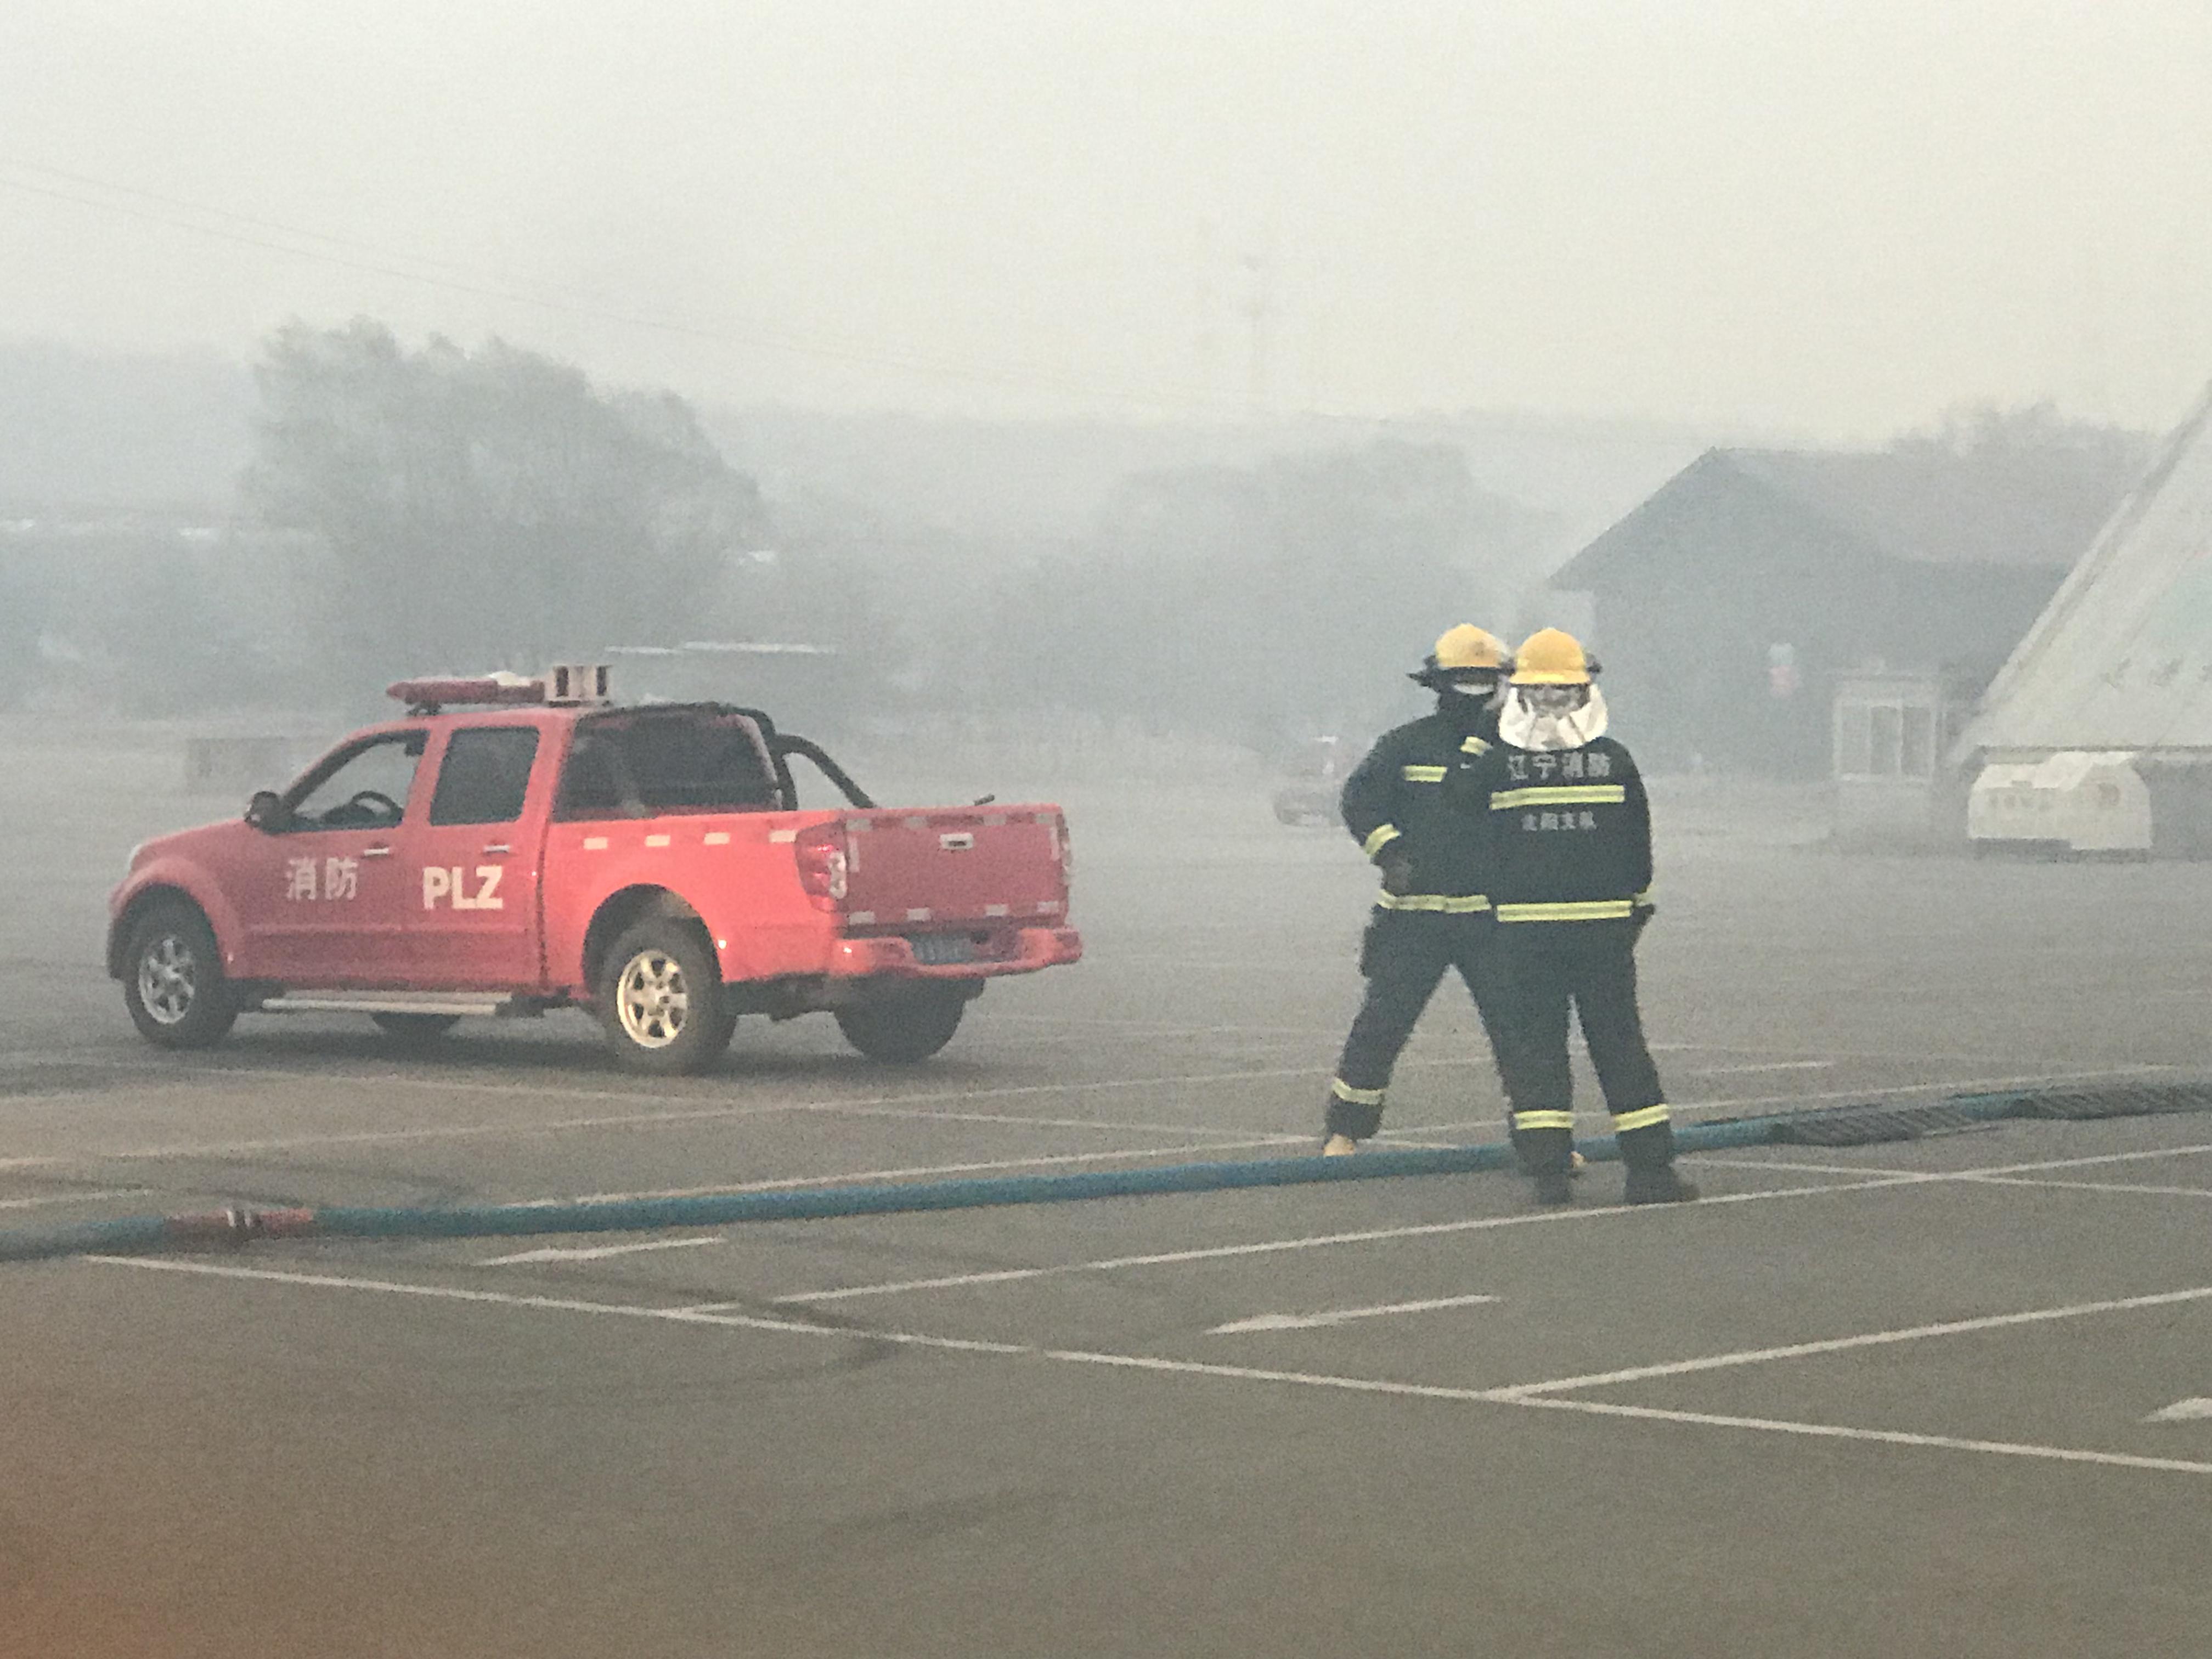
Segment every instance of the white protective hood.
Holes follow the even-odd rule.
[[[1609,721],[1602,692],[1593,684],[1582,707],[1566,714],[1540,714],[1529,707],[1516,688],[1510,691],[1500,714],[1499,734],[1506,744],[1525,750],[1555,752],[1580,748],[1604,735]]]

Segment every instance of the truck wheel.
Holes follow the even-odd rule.
[[[599,1008],[610,1043],[620,1062],[628,1069],[655,1074],[684,1073],[708,1069],[727,1047],[735,1025],[734,1015],[726,1012],[717,967],[703,938],[692,927],[665,919],[641,922],[621,935],[607,957],[599,987]]]
[[[398,1045],[410,1050],[428,1048],[442,1037],[459,1022],[459,1015],[396,1012],[379,1012],[370,1016],[374,1023]]]
[[[877,993],[867,1000],[835,1010],[836,1018],[847,1041],[863,1055],[881,1064],[911,1064],[933,1056],[948,1043],[957,1030],[969,998],[963,989],[927,984]]]
[[[123,985],[126,1009],[142,1036],[158,1047],[179,1049],[204,1048],[220,1042],[231,1030],[240,1011],[222,969],[217,943],[210,927],[197,908],[183,903],[162,903],[137,920],[130,934]]]

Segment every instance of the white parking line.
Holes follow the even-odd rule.
[[[547,1311],[556,1311],[750,1329],[976,1352],[1020,1355],[1035,1352],[1030,1346],[875,1329],[854,1329],[739,1314],[719,1309],[662,1308],[323,1274],[251,1268],[161,1258],[90,1255],[82,1259],[103,1265],[149,1271]]]
[[[1502,1216],[1277,1239],[1249,1243],[1117,1257],[1044,1267],[1024,1267],[798,1292],[775,1298],[776,1304],[805,1304],[889,1294],[1234,1258],[1413,1237],[1457,1234],[1521,1225],[1592,1220],[1623,1216],[1657,1214],[1672,1206],[1613,1206],[1543,1210]],[[1885,1173],[1870,1179],[1717,1195],[1700,1201],[1703,1207],[1921,1183],[1942,1178],[1909,1173]]]
[[[932,1103],[1143,1089],[1160,1090],[1200,1085],[1324,1077],[1322,1067],[1304,1066],[1233,1071],[1178,1077],[1126,1079],[956,1090],[830,1101],[793,1100],[513,1122],[428,1126],[421,1128],[301,1134],[250,1139],[99,1150],[38,1161],[45,1165],[137,1159],[173,1159],[343,1146],[533,1136],[614,1128],[654,1128],[783,1114],[911,1116],[917,1121],[959,1121],[1024,1127],[1094,1127],[1121,1133],[1207,1133],[1213,1125],[1023,1118],[1015,1115],[948,1113],[921,1109]],[[240,1069],[224,1075],[379,1084],[386,1079],[333,1074]],[[478,1090],[532,1097],[570,1097],[580,1091],[543,1091],[477,1085]],[[641,1094],[600,1092],[584,1097],[633,1100],[650,1097]]]
[[[0,1210],[15,1210],[88,1201],[140,1194],[151,1189],[143,1188],[81,1191],[47,1194],[0,1200]]]
[[[1216,1335],[1321,1328],[1364,1319],[1495,1303],[1501,1298],[1491,1294],[1470,1294],[1300,1315],[1277,1313],[1263,1314],[1212,1328],[1206,1334]]]
[[[1836,1062],[1830,1060],[1774,1060],[1697,1068],[1688,1073],[1694,1077],[1711,1077],[1779,1072],[1832,1070]]]
[[[1977,1184],[2087,1192],[2156,1195],[2183,1195],[2203,1199],[2212,1198],[2212,1189],[2183,1186],[2066,1181],[2039,1177],[1978,1175],[1960,1179]]]
[[[1532,1224],[1598,1219],[1629,1214],[1662,1212],[1672,1207],[1613,1206],[1540,1211],[1498,1217],[1279,1239],[1252,1243],[884,1282],[793,1293],[775,1298],[778,1304],[803,1304],[915,1291],[1023,1281],[1035,1279],[1198,1261]],[[1994,1176],[2212,1152],[2212,1144],[2190,1146],[1996,1165],[1954,1172],[1717,1158],[1711,1161],[1738,1167],[1834,1175],[1847,1178],[1821,1184],[1711,1195],[1700,1200],[1698,1208],[1911,1185],[1970,1182]]]
[[[84,1260],[106,1266],[510,1308],[833,1338],[993,1356],[1041,1358],[1057,1363],[1229,1380],[1268,1382],[1335,1391],[1560,1411],[1915,1448],[1943,1449],[2152,1471],[2212,1475],[2212,1462],[2147,1457],[2084,1449],[1665,1409],[1526,1394],[1525,1390],[1472,1389],[1188,1361],[1154,1357],[939,1337],[917,1333],[844,1329],[704,1308],[660,1308],[268,1270],[141,1257],[94,1256]]]
[[[581,1249],[548,1247],[481,1261],[477,1266],[488,1267],[557,1261],[593,1261],[621,1255],[718,1244],[726,1242],[721,1235]]]
[[[1310,1144],[1313,1137],[1267,1136],[1206,1143],[1183,1143],[1156,1147],[1106,1149],[1097,1152],[844,1172],[671,1189],[626,1192],[607,1192],[518,1200],[517,1204],[547,1206],[708,1196],[729,1194],[787,1190],[905,1178],[946,1176],[1223,1151],[1247,1150],[1291,1144]]]
[[[1500,1402],[1597,1415],[1765,1431],[1795,1436],[1941,1449],[2136,1469],[2212,1475],[2212,1462],[2147,1456],[2035,1444],[1990,1441],[1895,1431],[1869,1429],[1550,1397],[1516,1399]]]
[[[2196,1302],[2212,1297],[2212,1285],[2186,1290],[1928,1324],[1796,1344],[1701,1357],[1522,1384],[1491,1390],[1489,1396],[1510,1402],[1551,1394],[1778,1361],[1971,1333],[2078,1318],[2106,1313]]]

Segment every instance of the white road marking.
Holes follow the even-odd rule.
[[[1248,1243],[1109,1258],[1043,1267],[1031,1267],[798,1292],[775,1298],[777,1305],[810,1304],[908,1291],[1008,1282],[1071,1274],[1218,1260],[1413,1237],[1455,1234],[1521,1225],[1592,1220],[1613,1217],[1682,1212],[1674,1206],[1613,1206],[1543,1210],[1504,1216],[1277,1239]],[[1699,1201],[1698,1208],[1920,1183],[1942,1177],[1902,1172],[1885,1173],[1867,1180],[1714,1195]]]
[[[2142,1420],[2146,1423],[2161,1423],[2203,1420],[2212,1418],[2212,1399],[2196,1397],[2180,1401],[2150,1414]]]
[[[1718,1097],[1707,1100],[1669,1103],[1677,1112],[1823,1102],[1869,1101],[1914,1095],[1963,1094],[2043,1084],[2131,1077],[2176,1071],[2178,1067],[2166,1065],[2134,1065],[2075,1072],[2045,1072],[2024,1075],[1959,1079],[1937,1079],[1911,1085],[1746,1097]]]
[[[2038,1324],[2107,1313],[2185,1304],[2212,1298],[2212,1285],[2185,1290],[1902,1328],[1850,1336],[1656,1364],[1511,1386],[1492,1391],[1498,1399],[1518,1401],[1545,1395],[1778,1361],[1971,1333]]]
[[[1310,1315],[1264,1314],[1212,1328],[1206,1334],[1214,1335],[1319,1328],[1369,1318],[1494,1303],[1500,1299],[1490,1294],[1471,1294],[1350,1309]]]
[[[1797,1436],[2166,1472],[2212,1474],[2212,1463],[2072,1449],[1674,1410],[1527,1395],[1518,1390],[1470,1389],[1186,1361],[1152,1357],[937,1337],[915,1333],[845,1329],[698,1308],[666,1309],[250,1268],[151,1258],[95,1256],[85,1260],[108,1266],[512,1308],[838,1338],[1000,1357],[1037,1358],[1060,1363],[1405,1397],[1563,1411],[1681,1424],[1735,1428]]]
[[[152,1189],[143,1188],[70,1192],[0,1200],[0,1210],[15,1210],[141,1194]]]
[[[1779,1170],[1784,1172],[1865,1176],[1894,1167],[1875,1164],[1845,1164],[1768,1158],[1748,1156],[1721,1156],[1698,1152],[1684,1155],[1694,1157],[1700,1166]]]
[[[1689,1074],[1695,1077],[1715,1077],[1778,1072],[1832,1070],[1836,1062],[1827,1060],[1778,1060],[1692,1069]]]
[[[779,1304],[796,1304],[1164,1265],[1539,1223],[1595,1219],[1638,1212],[1629,1206],[1561,1209],[1460,1221],[1279,1239],[1253,1243],[878,1283],[793,1293],[775,1299]],[[2190,1146],[1991,1166],[1961,1171],[1923,1171],[1892,1168],[1698,1158],[1698,1162],[1852,1177],[1835,1182],[1706,1196],[1696,1207],[1899,1187],[1976,1181],[1994,1176],[2212,1152],[2212,1144]],[[1646,1206],[1641,1213],[1666,1213],[1673,1206]]]
[[[2198,1143],[2176,1146],[2136,1150],[2115,1153],[2010,1163],[2007,1164],[1984,1166],[1956,1173],[1978,1178],[2033,1173],[2045,1170],[2089,1167],[2212,1153],[2212,1143]]]
[[[1401,1382],[1083,1351],[1046,1350],[1042,1357],[1060,1362],[1391,1395],[1568,1411],[1693,1425],[1739,1428],[1800,1436],[2159,1471],[2212,1475],[2212,1462],[2141,1456],[2075,1449],[1664,1409],[1551,1397],[1521,1397],[1502,1391]]]
[[[738,1314],[720,1309],[661,1308],[331,1275],[242,1267],[161,1258],[91,1255],[82,1259],[102,1265],[215,1278],[361,1291],[452,1302],[752,1329],[976,1352],[1021,1355],[1036,1352],[1030,1346],[874,1329],[855,1329]]]
[[[475,1265],[484,1267],[544,1262],[591,1261],[632,1254],[720,1244],[727,1241],[721,1235],[590,1248],[546,1247],[483,1261]]]
[[[1544,1397],[1512,1399],[1503,1403],[1613,1417],[1758,1431],[1795,1436],[1949,1450],[2145,1470],[2212,1475],[2212,1463],[2051,1446],[1703,1413],[1578,1400]]]
[[[2069,1181],[2039,1177],[1978,1175],[1960,1178],[1972,1184],[2103,1193],[2188,1196],[2212,1200],[2212,1189],[2184,1186]]]
[[[1273,1136],[1206,1143],[1184,1143],[1155,1147],[1110,1149],[1085,1153],[1039,1155],[1026,1158],[836,1173],[682,1188],[634,1192],[614,1192],[518,1200],[520,1204],[545,1206],[639,1200],[787,1190],[913,1177],[947,1176],[1210,1152],[1243,1150],[1311,1142],[1313,1136]]]
[[[507,1123],[441,1125],[419,1128],[307,1134],[252,1139],[100,1150],[40,1160],[45,1165],[140,1159],[172,1159],[337,1146],[542,1135],[608,1128],[648,1127],[734,1120],[778,1114],[908,1115],[921,1121],[963,1121],[1024,1127],[1094,1127],[1124,1133],[1206,1133],[1211,1125],[1024,1118],[1012,1115],[943,1113],[920,1109],[935,1102],[957,1102],[1141,1089],[1158,1090],[1201,1084],[1325,1077],[1323,1068],[1307,1066],[1229,1072],[1182,1077],[1125,1079],[930,1091],[846,1100],[763,1102],[672,1111],[639,1112]],[[434,1087],[425,1079],[234,1068],[204,1068],[223,1075],[377,1085],[393,1080]],[[525,1097],[580,1097],[632,1101],[650,1097],[639,1092],[542,1090],[480,1085],[459,1086]]]
[[[911,1110],[918,1120],[951,1115],[915,1109],[934,1102],[953,1102],[1324,1077],[1326,1068],[1304,1066],[1185,1075],[1016,1085],[839,1100],[762,1102],[675,1111],[630,1113],[511,1123],[432,1126],[419,1128],[295,1135],[255,1139],[89,1151],[49,1161],[67,1165],[103,1161],[177,1159],[335,1146],[546,1135],[607,1128],[649,1127],[735,1120],[783,1113],[892,1115]],[[368,1074],[257,1067],[193,1066],[178,1074],[192,1078],[216,1076],[347,1085],[445,1089],[533,1098],[575,1098],[632,1101],[645,1097],[637,1092],[491,1085],[392,1073]],[[2139,1066],[2087,1072],[1967,1079],[1889,1088],[1674,1103],[1678,1113],[1836,1099],[1869,1099],[1926,1092],[1930,1087],[1960,1092],[2040,1082],[2057,1082],[2172,1071],[2172,1066]],[[1400,1069],[1464,1066],[1465,1060],[1401,1060]],[[1141,1125],[1146,1132],[1202,1131],[1203,1126]],[[975,1121],[1018,1122],[1016,1118],[978,1114]]]

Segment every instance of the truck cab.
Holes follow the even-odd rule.
[[[518,679],[407,681],[390,688],[406,716],[354,732],[282,791],[257,794],[244,817],[146,842],[111,898],[107,960],[135,1024],[155,1045],[185,1048],[221,1041],[240,1012],[360,1011],[404,1042],[428,1042],[467,1015],[531,1017],[571,1006],[597,1015],[617,1057],[640,1071],[696,1071],[715,1061],[740,1016],[831,1012],[854,1047],[882,1061],[919,1060],[943,1047],[988,978],[1079,960],[1082,941],[1067,921],[1069,851],[1064,817],[1054,804],[879,808],[813,743],[781,732],[763,710],[710,702],[620,707],[604,697],[604,669]],[[839,806],[802,807],[792,761],[806,762],[843,797]]]

